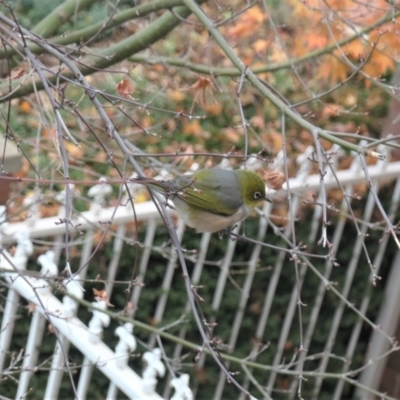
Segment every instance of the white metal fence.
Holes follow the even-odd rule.
[[[296,398],[300,374],[307,380],[302,383],[302,389],[313,399],[331,398],[336,399],[348,398],[349,386],[358,388],[358,396],[368,399],[378,392],[384,364],[380,359],[386,353],[396,350],[391,339],[395,331],[399,314],[399,292],[395,282],[400,282],[399,269],[395,262],[389,273],[388,285],[391,295],[384,298],[379,316],[369,315],[371,301],[376,294],[372,281],[387,260],[388,237],[373,249],[368,247],[367,234],[378,228],[375,197],[369,192],[362,212],[349,219],[357,185],[367,182],[357,156],[349,170],[336,171],[327,167],[323,182],[326,188],[337,188],[340,181],[344,194],[341,203],[331,208],[338,210],[339,217],[332,217],[334,224],[328,229],[329,251],[317,244],[321,230],[321,175],[311,175],[311,148],[299,160],[299,173],[287,185],[292,195],[290,214],[300,223],[308,225],[308,237],[297,237],[297,241],[307,241],[316,258],[304,256],[290,244],[294,225],[290,219],[279,228],[270,218],[260,217],[255,239],[260,242],[240,241],[224,238],[225,254],[220,260],[208,260],[209,249],[221,242],[216,235],[203,234],[196,254],[188,253],[188,258],[193,264],[191,279],[193,285],[201,285],[208,268],[214,268],[215,286],[207,291],[207,323],[231,324],[229,337],[223,337],[222,352],[235,357],[242,343],[247,340],[247,354],[238,353],[242,359],[264,365],[264,371],[258,371],[255,365],[236,365],[232,359],[225,362],[232,369],[243,369],[240,382],[256,398]],[[120,339],[114,350],[101,340],[110,322],[110,316],[101,311],[107,309],[107,301],[100,298],[94,303],[93,316],[84,321],[77,318],[78,299],[83,298],[87,266],[95,249],[94,234],[113,228],[113,251],[107,268],[106,291],[112,303],[119,267],[129,225],[136,219],[146,225],[138,271],[138,281],[146,283],[156,236],[163,229],[153,202],[135,204],[136,215],[124,199],[119,207],[105,207],[104,199],[111,189],[105,182],[101,182],[88,193],[94,198],[90,210],[77,214],[73,222],[76,237],[80,237],[80,265],[71,265],[71,271],[80,273],[61,282],[58,268],[63,246],[66,226],[59,221],[65,217],[65,209],[60,209],[59,217],[39,218],[37,206],[39,197],[29,203],[31,217],[24,222],[6,223],[7,214],[3,208],[1,273],[4,307],[1,314],[0,359],[1,385],[15,388],[15,399],[34,396],[35,388],[30,392],[34,373],[47,369],[39,361],[39,354],[47,336],[46,325],[58,335],[52,359],[47,361],[48,376],[44,399],[63,398],[62,389],[63,382],[76,381],[76,393],[79,399],[92,398],[88,391],[94,369],[98,369],[109,381],[106,397],[110,399],[120,398],[121,394],[133,399],[174,399],[204,398],[202,383],[213,381],[213,399],[245,398],[245,394],[237,391],[234,398],[224,373],[220,372],[218,379],[207,377],[207,371],[213,371],[204,352],[196,363],[185,368],[174,369],[174,360],[185,360],[185,347],[178,342],[170,355],[160,350],[157,335],[150,335],[146,343],[141,343],[145,368],[135,372],[128,364],[138,346],[131,322],[118,326],[114,332]],[[180,275],[175,250],[163,247],[167,259],[159,296],[154,302],[153,315],[149,316],[153,325],[163,326],[170,318],[169,300]],[[392,191],[386,212],[393,221],[400,199],[400,162],[380,162],[368,168],[375,192]],[[45,237],[53,237],[52,249],[36,258],[42,272],[34,274],[26,269],[34,248],[31,243]],[[130,299],[134,307],[130,315],[139,318],[142,292],[159,289],[134,285]],[[20,317],[31,321],[28,336],[19,338],[14,329]],[[84,358],[79,368],[71,364],[68,355],[71,344],[81,352]],[[191,339],[188,324],[181,322],[172,333],[181,339]],[[299,323],[299,294],[311,286],[313,295],[302,309]],[[343,354],[335,351],[338,332],[346,331],[348,339]],[[305,221],[303,199],[311,199],[311,193],[315,193],[313,210]],[[185,238],[195,234],[190,232],[185,235],[185,227],[180,221],[177,226],[177,233],[184,246]],[[348,238],[345,227],[359,223],[359,232]],[[181,315],[190,315],[188,302],[182,298]],[[340,254],[341,245],[350,243],[352,251],[347,255]],[[29,303],[30,314],[21,310],[21,297]],[[305,352],[295,351],[301,343],[292,343],[293,337],[300,337]],[[15,252],[6,250],[6,245],[14,240],[18,241]],[[269,217],[273,206],[266,203],[261,213]],[[244,320],[249,314],[253,315],[253,326],[244,326]],[[219,315],[231,302],[232,315]],[[163,389],[156,390],[158,379],[165,375]],[[340,256],[342,268],[335,268],[334,255]],[[288,279],[291,273],[294,278],[296,257],[300,257],[297,263],[298,278]],[[367,253],[375,269],[373,274],[365,259]],[[334,390],[323,388],[327,381],[334,382]],[[326,318],[326,308],[330,305],[331,318]],[[328,326],[320,327],[321,315]],[[247,260],[239,263],[245,253],[250,255]],[[58,200],[63,205],[65,195],[60,194]],[[280,249],[270,243],[279,240]],[[363,339],[366,344],[360,351],[359,344]],[[199,378],[200,371],[205,371],[206,378]],[[65,296],[60,296],[60,287],[66,291]],[[273,330],[279,332],[271,342]],[[349,312],[353,317],[350,324],[347,320]],[[18,348],[12,342],[25,343]],[[79,369],[79,380],[73,378]],[[372,332],[371,339],[362,337]],[[238,225],[233,232],[241,232]],[[268,362],[263,358],[268,352]]]

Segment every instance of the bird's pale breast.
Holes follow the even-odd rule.
[[[202,209],[190,206],[179,198],[174,198],[173,201],[178,213],[184,221],[189,227],[195,228],[197,232],[217,232],[227,228],[246,218],[249,214],[250,210],[247,206],[243,205],[233,214],[228,216],[224,215],[220,215],[208,212]]]

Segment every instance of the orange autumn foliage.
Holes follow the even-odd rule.
[[[279,63],[307,56],[310,52],[322,51],[313,75],[318,79],[330,84],[342,82],[356,69],[362,67],[366,87],[371,84],[370,79],[379,77],[394,69],[396,60],[400,58],[400,44],[399,31],[400,17],[388,18],[395,10],[386,0],[377,0],[372,3],[353,0],[333,0],[327,3],[316,0],[299,1],[295,0],[288,0],[280,6],[290,18],[282,16],[280,21],[268,15],[269,10],[259,6],[251,7],[236,18],[224,32],[228,38],[239,42],[247,39],[249,46],[241,46],[237,48],[244,63],[254,66],[261,59],[274,63]],[[382,18],[387,18],[387,22],[383,22]],[[270,29],[273,23],[274,29]],[[365,65],[361,64],[366,60]]]
[[[260,7],[256,6],[250,8],[236,19],[234,26],[230,27],[227,32],[230,37],[236,39],[242,39],[253,35],[257,30],[261,28],[267,18],[265,12]]]

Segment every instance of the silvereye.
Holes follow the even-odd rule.
[[[246,169],[228,170],[216,168],[201,170],[190,175],[184,175],[171,180],[160,181],[143,178],[139,178],[135,181],[143,184],[161,193],[173,202],[178,213],[187,225],[195,229],[199,232],[215,232],[220,231],[246,218],[254,207],[262,200],[271,201],[266,197],[265,188],[265,181],[256,173]]]

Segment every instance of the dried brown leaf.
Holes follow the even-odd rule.
[[[279,190],[282,189],[282,185],[286,180],[285,176],[282,172],[278,171],[270,170],[272,171],[266,171],[262,169],[257,170],[257,171],[262,177],[265,181],[268,188],[275,190]]]
[[[117,84],[116,89],[119,94],[126,99],[131,98],[131,94],[134,92],[134,88],[131,82],[128,78],[124,78],[122,81]]]
[[[19,78],[24,75],[27,69],[27,65],[28,64],[24,63],[19,66],[11,70],[10,77],[11,80],[14,80]]]
[[[37,307],[38,306],[34,303],[30,303],[26,306],[28,313],[29,314],[33,314],[35,311]]]
[[[94,297],[96,301],[105,301],[108,307],[115,307],[109,302],[109,298],[107,292],[104,290],[98,290],[94,288],[93,289]]]
[[[202,77],[198,77],[198,80],[194,84],[187,88],[181,89],[183,91],[192,91],[195,93],[192,105],[190,111],[191,114],[197,102],[203,109],[207,109],[206,96],[207,88],[216,104],[217,102],[213,94],[215,88],[214,84],[211,79]]]

